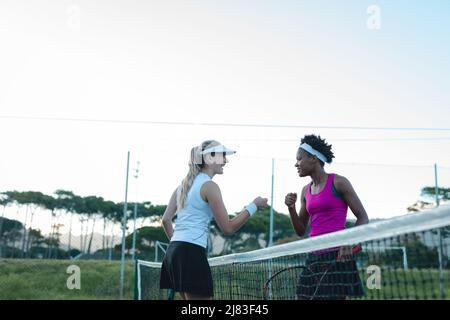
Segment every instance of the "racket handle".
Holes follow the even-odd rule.
[[[359,245],[354,246],[352,250],[352,254],[354,254],[362,250],[362,249],[361,245],[357,244]]]

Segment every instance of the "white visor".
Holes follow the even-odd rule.
[[[202,155],[214,152],[217,153],[221,153],[225,152],[227,156],[228,155],[231,155],[236,153],[236,151],[229,149],[222,145],[219,145],[212,147],[205,150],[201,152]]]

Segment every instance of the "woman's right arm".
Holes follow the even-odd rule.
[[[169,240],[172,238],[173,234],[173,227],[172,220],[176,213],[177,209],[176,198],[177,194],[177,190],[175,190],[172,195],[169,201],[169,203],[163,215],[162,220],[162,224],[165,232]]]
[[[301,193],[301,201],[300,199],[301,207],[298,215],[296,209],[296,204],[297,196],[295,193],[291,193],[286,196],[285,203],[288,207],[289,212],[291,219],[292,224],[295,231],[297,235],[301,237],[305,234],[306,230],[309,220],[309,216],[307,212],[306,207],[305,195],[306,187],[304,187]]]
[[[250,217],[250,213],[245,209],[232,219],[230,219],[224,204],[221,193],[220,189],[216,183],[212,181],[208,181],[210,182],[206,182],[202,188],[202,194],[208,203],[213,213],[215,219],[218,225],[222,232],[226,235],[231,235],[240,229]],[[257,207],[259,209],[267,207],[267,199],[259,197],[253,201]]]

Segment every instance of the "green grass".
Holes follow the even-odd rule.
[[[382,273],[381,289],[375,289],[369,290],[365,285],[365,297],[362,299],[441,299],[441,295],[439,281],[440,275],[438,269],[411,269],[406,271],[402,269],[393,269],[383,270]],[[443,270],[443,276],[444,280],[443,287],[445,299],[450,299],[450,282],[449,284],[450,274],[449,270]],[[361,272],[360,275],[364,285],[367,283],[368,275]]]
[[[17,300],[15,299],[58,300],[102,300],[119,299],[120,291],[120,261],[89,260],[44,260],[0,259],[0,299]],[[124,299],[133,299],[133,292],[134,267],[133,263],[127,262],[125,268],[124,291]],[[67,272],[67,268],[71,265],[77,265],[80,269],[80,278],[81,288],[71,290],[67,288],[67,279],[72,275]]]
[[[370,275],[366,273],[364,268],[360,270],[360,276],[366,295],[357,299],[368,300],[377,299],[386,300],[409,299],[441,299],[440,291],[439,270],[430,268],[424,269],[410,269],[406,271],[402,269],[384,268],[381,272],[381,289],[368,289],[367,280]],[[228,274],[229,268],[216,267],[212,268],[215,290],[215,299],[262,299],[262,286],[268,278],[268,269],[260,265],[255,264],[236,267],[231,274]],[[282,273],[272,284],[274,298],[285,300],[296,298],[296,283],[301,270],[296,268],[290,272]],[[162,294],[158,287],[159,269],[144,267],[141,272],[144,294],[142,299],[166,299],[167,294]],[[450,270],[443,270],[443,287],[445,299],[450,299]],[[280,266],[273,264],[274,270],[280,270]]]
[[[0,300],[11,299],[66,300],[104,300],[119,299],[120,281],[120,261],[92,260],[73,261],[69,260],[37,260],[1,259],[0,264]],[[411,269],[407,271],[400,269],[383,269],[382,274],[382,285],[381,290],[368,290],[365,285],[368,275],[361,270],[360,275],[367,293],[362,299],[439,299],[439,272],[435,269]],[[262,292],[261,288],[267,277],[267,270],[258,266],[253,266],[249,272],[243,272],[245,268],[238,270],[230,280],[231,282],[233,296],[255,298],[261,297]],[[158,284],[159,272],[145,274],[148,268],[144,268],[143,279],[144,287],[151,292],[145,294],[146,298],[165,299],[166,294],[161,294]],[[124,299],[133,299],[134,264],[127,261],[125,270],[124,293]],[[81,277],[81,289],[68,290],[67,285],[67,279],[72,275],[67,273],[67,269],[71,264],[80,267]],[[286,293],[292,292],[292,298],[295,298],[295,292],[296,274],[287,274],[280,279],[280,285]],[[450,270],[444,270],[444,288],[446,300],[450,298]],[[223,282],[215,281],[215,285],[222,286],[224,296],[218,295],[216,299],[228,298],[229,285],[228,281]]]

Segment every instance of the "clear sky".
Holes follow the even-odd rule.
[[[0,190],[32,190],[50,193],[61,188],[83,195],[97,195],[115,201],[124,201],[126,153],[131,150],[131,168],[141,161],[139,181],[131,179],[129,200],[147,200],[157,204],[166,204],[172,192],[187,172],[189,149],[207,139],[216,139],[237,150],[225,169],[225,174],[214,179],[219,183],[229,212],[239,211],[258,195],[270,197],[271,177],[271,159],[275,158],[274,208],[285,213],[284,197],[287,192],[299,192],[309,179],[298,177],[293,165],[300,138],[309,133],[319,134],[333,144],[336,160],[326,170],[349,177],[371,217],[386,218],[405,213],[405,208],[419,199],[421,187],[434,184],[433,163],[439,164],[439,185],[450,186],[450,2],[446,1],[255,1],[123,1],[16,1],[0,2],[0,131],[3,146],[0,161]],[[300,126],[296,128],[283,128],[156,124],[150,121]],[[389,130],[335,129],[323,127],[427,128],[435,130]],[[67,121],[62,119],[117,120],[130,122]],[[373,19],[377,19],[379,29],[373,29]],[[369,8],[376,5],[378,16]],[[42,228],[49,223],[41,218]],[[37,120],[32,117],[60,120]]]

